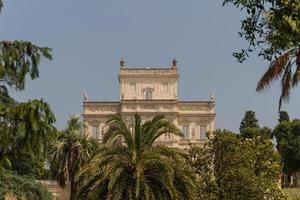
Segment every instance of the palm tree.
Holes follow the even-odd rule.
[[[293,48],[287,51],[281,55],[272,62],[271,63],[268,69],[264,74],[259,81],[257,85],[256,91],[260,92],[269,87],[273,81],[278,80],[281,76],[281,95],[279,101],[279,112],[280,110],[283,102],[288,101],[290,96],[290,90],[298,85],[298,84],[300,80],[300,47],[296,48]],[[293,71],[293,66],[295,66],[295,68]]]
[[[70,183],[71,191],[70,199],[73,200],[76,192],[75,176],[79,171],[82,165],[86,163],[97,149],[99,144],[97,140],[87,136],[88,135],[83,134],[84,128],[84,124],[81,122],[79,117],[71,117],[68,122],[67,128],[59,135],[57,139],[52,142],[50,146],[49,159],[51,172],[52,172],[54,176],[59,182],[61,186],[65,186],[67,181],[71,182]]]
[[[97,154],[83,168],[80,173],[77,180],[78,184],[78,199],[100,199],[129,200],[176,199],[193,199],[194,183],[194,176],[189,167],[185,162],[185,154],[177,151],[163,144],[155,142],[157,138],[166,133],[172,133],[176,135],[182,135],[177,127],[169,122],[162,116],[157,116],[150,120],[143,123],[140,116],[136,114],[133,122],[128,126],[119,115],[111,117],[108,122],[109,128],[105,135],[103,140],[105,144]]]

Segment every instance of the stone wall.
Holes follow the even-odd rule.
[[[44,180],[40,180],[39,182],[48,189],[49,193],[50,191],[52,195],[54,200],[69,200],[70,196],[70,188],[68,184],[67,184],[65,188],[62,188],[57,182],[57,181]]]

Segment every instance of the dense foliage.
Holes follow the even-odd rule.
[[[282,158],[283,166],[283,172],[289,175],[291,175],[296,176],[296,172],[300,170],[300,120],[295,120],[291,121],[283,121],[276,126],[273,131],[273,135],[274,135],[277,141],[277,145],[276,146]]]
[[[43,187],[31,177],[27,176],[23,176],[17,175],[9,172],[4,175],[5,176],[0,176],[0,200],[5,200],[5,196],[10,194],[11,195],[18,198],[18,200],[24,199],[33,200],[52,200],[52,197],[50,193]]]
[[[290,121],[290,119],[288,113],[285,111],[280,111],[279,113],[279,117],[278,122],[280,123],[284,121]]]
[[[20,174],[37,173],[32,165],[42,165],[46,153],[48,136],[55,130],[51,125],[55,122],[55,118],[48,104],[41,100],[34,100],[20,103],[15,101],[9,94],[8,88],[19,90],[24,90],[27,74],[32,79],[36,79],[39,75],[38,66],[42,57],[51,59],[51,49],[37,46],[29,42],[23,41],[0,41],[0,129],[1,133],[0,138],[0,172],[2,168],[10,166]],[[14,159],[14,163],[10,162]],[[0,6],[2,6],[2,0]]]
[[[9,94],[7,87],[11,87],[22,91],[25,87],[26,74],[30,74],[31,79],[37,78],[39,74],[38,65],[42,56],[50,59],[50,49],[38,47],[28,42],[16,41],[14,42],[4,41],[0,43],[0,98],[0,127],[1,131],[0,140],[0,169],[4,167],[3,163],[7,163],[5,166],[11,165],[10,160],[18,161],[18,158],[22,159],[29,158],[27,161],[34,159],[39,160],[44,157],[46,152],[48,135],[54,131],[54,127],[51,126],[55,122],[55,118],[48,104],[41,100],[36,100],[20,103],[15,101]],[[22,162],[20,163],[14,163],[15,170],[22,169],[27,162]],[[34,171],[31,169],[24,169],[27,171]],[[18,171],[22,174],[25,174],[21,171]]]
[[[48,145],[48,140],[55,130],[52,124],[55,120],[54,116],[49,107],[49,105],[41,100],[33,100],[25,103],[16,103],[12,104],[0,103],[0,128],[1,132],[0,137],[0,167],[8,166],[7,163],[10,163],[10,169],[17,171],[20,174],[35,175],[37,176],[41,174],[36,170],[41,170],[43,167]]]
[[[261,138],[245,139],[235,134],[228,131],[217,131],[214,133],[215,137],[210,142],[203,147],[192,146],[189,151],[190,155],[190,163],[195,170],[199,178],[198,189],[199,198],[204,200],[232,200],[241,199],[245,200],[278,199],[284,199],[283,195],[278,187],[278,178],[280,171],[280,158],[278,154],[274,149],[272,144],[269,140],[265,140]]]
[[[291,88],[296,87],[300,80],[300,0],[224,0],[223,5],[228,4],[232,4],[237,8],[244,12],[244,17],[241,21],[241,30],[238,34],[248,42],[249,46],[241,51],[233,54],[241,63],[248,57],[250,52],[257,52],[259,57],[271,61],[270,66],[257,84],[257,91],[261,91],[268,87],[272,82],[281,78],[281,83],[282,91],[279,102],[279,110],[283,101],[289,101],[290,93]]]
[[[1,82],[5,82],[7,85],[15,88],[21,90],[25,89],[25,83],[26,75],[29,74],[32,80],[38,78],[39,74],[38,66],[40,62],[40,59],[42,56],[50,60],[52,57],[50,53],[51,49],[44,47],[39,47],[29,42],[25,41],[1,41],[0,44],[0,77]]]
[[[51,49],[44,47],[40,47],[26,41],[0,41],[0,199],[4,199],[5,195],[12,194],[19,199],[51,199],[50,194],[41,185],[36,183],[33,179],[28,176],[19,176],[23,174],[38,177],[43,174],[45,158],[47,153],[48,141],[56,129],[51,125],[55,122],[55,118],[48,104],[42,100],[35,100],[24,102],[16,102],[9,94],[9,89],[14,90],[24,90],[27,76],[29,76],[32,80],[38,78],[39,74],[38,66],[42,57],[51,59]],[[0,12],[3,5],[1,0],[0,1]]]
[[[143,123],[139,115],[135,115],[135,119],[129,126],[122,120],[121,116],[113,116],[108,122],[110,128],[107,132],[104,138],[105,147],[104,145],[97,155],[84,167],[79,176],[78,181],[80,188],[78,192],[78,199],[88,199],[141,200],[149,200],[160,199],[164,200],[175,199],[193,199],[195,182],[195,177],[186,161],[184,155],[165,145],[155,142],[156,139],[165,134],[170,133],[177,135],[181,135],[177,127],[161,116],[157,116],[150,120]]]
[[[252,139],[256,137],[259,137],[263,139],[272,139],[272,131],[271,129],[267,127],[262,127],[264,128],[246,128],[242,131],[241,136],[242,137],[245,139]]]
[[[57,181],[59,181],[60,185],[65,186],[67,181],[70,181],[71,193],[70,199],[74,199],[76,191],[75,177],[81,168],[91,157],[98,149],[99,145],[98,140],[87,136],[89,135],[84,134],[84,126],[83,122],[81,122],[79,117],[71,117],[68,122],[67,128],[61,132],[59,136],[54,140],[50,143],[49,158],[50,168],[53,175]]]

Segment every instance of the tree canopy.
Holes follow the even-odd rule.
[[[40,47],[26,41],[0,41],[0,199],[5,198],[5,195],[11,193],[17,198],[34,199],[51,199],[50,193],[28,176],[21,176],[19,175],[41,176],[44,165],[48,145],[48,141],[52,136],[56,130],[52,125],[55,121],[55,117],[48,104],[42,100],[30,100],[26,102],[18,102],[9,95],[9,90],[24,90],[27,76],[33,80],[39,77],[39,71],[38,66],[42,58],[52,59],[51,53],[51,49],[46,47]],[[2,0],[0,0],[0,13],[3,6]]]
[[[248,47],[240,51],[233,54],[240,62],[245,61],[250,55],[250,53],[256,52],[257,56],[269,61],[270,61],[270,66],[258,82],[256,89],[257,91],[261,91],[267,88],[275,81],[281,78],[281,95],[279,101],[279,111],[281,108],[282,102],[288,101],[290,96],[290,91],[292,88],[297,86],[300,80],[300,1],[296,0],[224,0],[223,5],[228,4],[232,4],[243,12],[244,16],[241,22],[241,30],[238,35],[248,42]]]
[[[280,111],[279,113],[279,117],[278,122],[280,123],[284,121],[290,121],[290,119],[288,113],[285,111]]]
[[[84,134],[84,122],[80,121],[80,117],[72,116],[69,120],[67,124],[67,128],[61,132],[57,138],[50,143],[49,155],[48,155],[50,166],[51,172],[55,179],[59,182],[61,186],[65,186],[67,181],[70,181],[71,194],[70,199],[73,200],[75,197],[76,190],[75,177],[78,173],[81,168],[93,155],[99,149],[99,144],[98,140],[88,136],[87,134]]]
[[[244,116],[240,124],[240,128],[239,129],[241,133],[242,133],[244,129],[249,128],[259,128],[259,124],[257,118],[256,120],[255,112],[250,110],[251,111],[246,111]]]
[[[280,123],[274,128],[273,133],[277,141],[277,145],[276,146],[282,158],[283,166],[283,172],[287,174],[292,175],[296,172],[300,170],[300,120],[295,120],[291,121],[284,121]]]
[[[123,200],[131,199],[129,200],[179,199],[194,199],[195,177],[185,160],[185,156],[174,149],[163,144],[154,141],[162,135],[169,133],[181,135],[180,131],[172,124],[162,116],[157,116],[150,120],[143,123],[139,115],[135,115],[134,119],[131,124],[126,124],[120,116],[114,116],[108,121],[109,129],[106,133],[103,140],[105,144],[80,173],[78,180],[80,187],[78,194],[78,199],[106,199]]]
[[[10,194],[11,195],[18,198],[18,199],[39,200],[52,200],[52,198],[51,194],[31,177],[29,176],[23,176],[17,175],[11,172],[7,172],[4,176],[0,176],[0,200],[6,200],[5,196]]]
[[[223,131],[217,130],[214,134],[214,138],[203,147],[192,146],[189,151],[190,155],[190,163],[195,170],[199,178],[198,189],[198,194],[200,199],[220,200],[247,199],[251,200],[272,199],[284,199],[283,195],[278,187],[278,178],[280,171],[280,159],[279,155],[274,149],[271,141],[258,138],[248,139],[244,139],[238,135],[225,130]]]
[[[48,104],[42,100],[30,100],[27,102],[16,102],[9,94],[9,89],[24,90],[27,74],[31,79],[35,79],[39,77],[39,71],[38,66],[40,62],[41,58],[52,59],[51,53],[51,49],[46,47],[40,47],[26,41],[0,41],[0,129],[1,133],[0,138],[0,172],[5,168],[11,168],[21,174],[28,174],[32,172],[35,164],[41,165],[45,157],[47,150],[47,141],[50,136],[56,129],[51,125],[55,122],[55,118]],[[0,12],[3,5],[2,0],[0,0]]]

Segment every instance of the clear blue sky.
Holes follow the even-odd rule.
[[[82,110],[81,90],[86,89],[91,100],[119,100],[119,90],[117,77],[120,57],[125,57],[128,66],[138,67],[149,66],[155,66],[168,67],[175,56],[178,61],[180,75],[179,86],[179,100],[208,100],[210,90],[215,91],[217,116],[216,121],[217,128],[224,128],[237,131],[241,120],[246,110],[255,110],[261,126],[273,126],[277,121],[277,108],[280,89],[278,83],[274,84],[272,88],[263,94],[257,94],[255,90],[256,82],[265,70],[268,64],[255,57],[242,64],[237,63],[231,55],[233,51],[237,50],[243,47],[246,43],[236,35],[240,26],[241,13],[231,7],[222,7],[222,0],[191,0],[187,1],[177,0],[90,0],[86,1],[80,0],[28,0],[24,1],[12,0],[4,0],[5,7],[0,17],[0,40],[10,40],[19,39],[31,41],[42,46],[52,47],[54,59],[50,61],[42,61],[40,68],[40,78],[34,81],[28,81],[26,91],[10,93],[20,101],[36,98],[41,98],[50,103],[57,117],[57,127],[63,127],[70,114],[80,114]],[[290,103],[282,107],[290,113],[291,118],[300,118],[300,88],[293,91]]]

